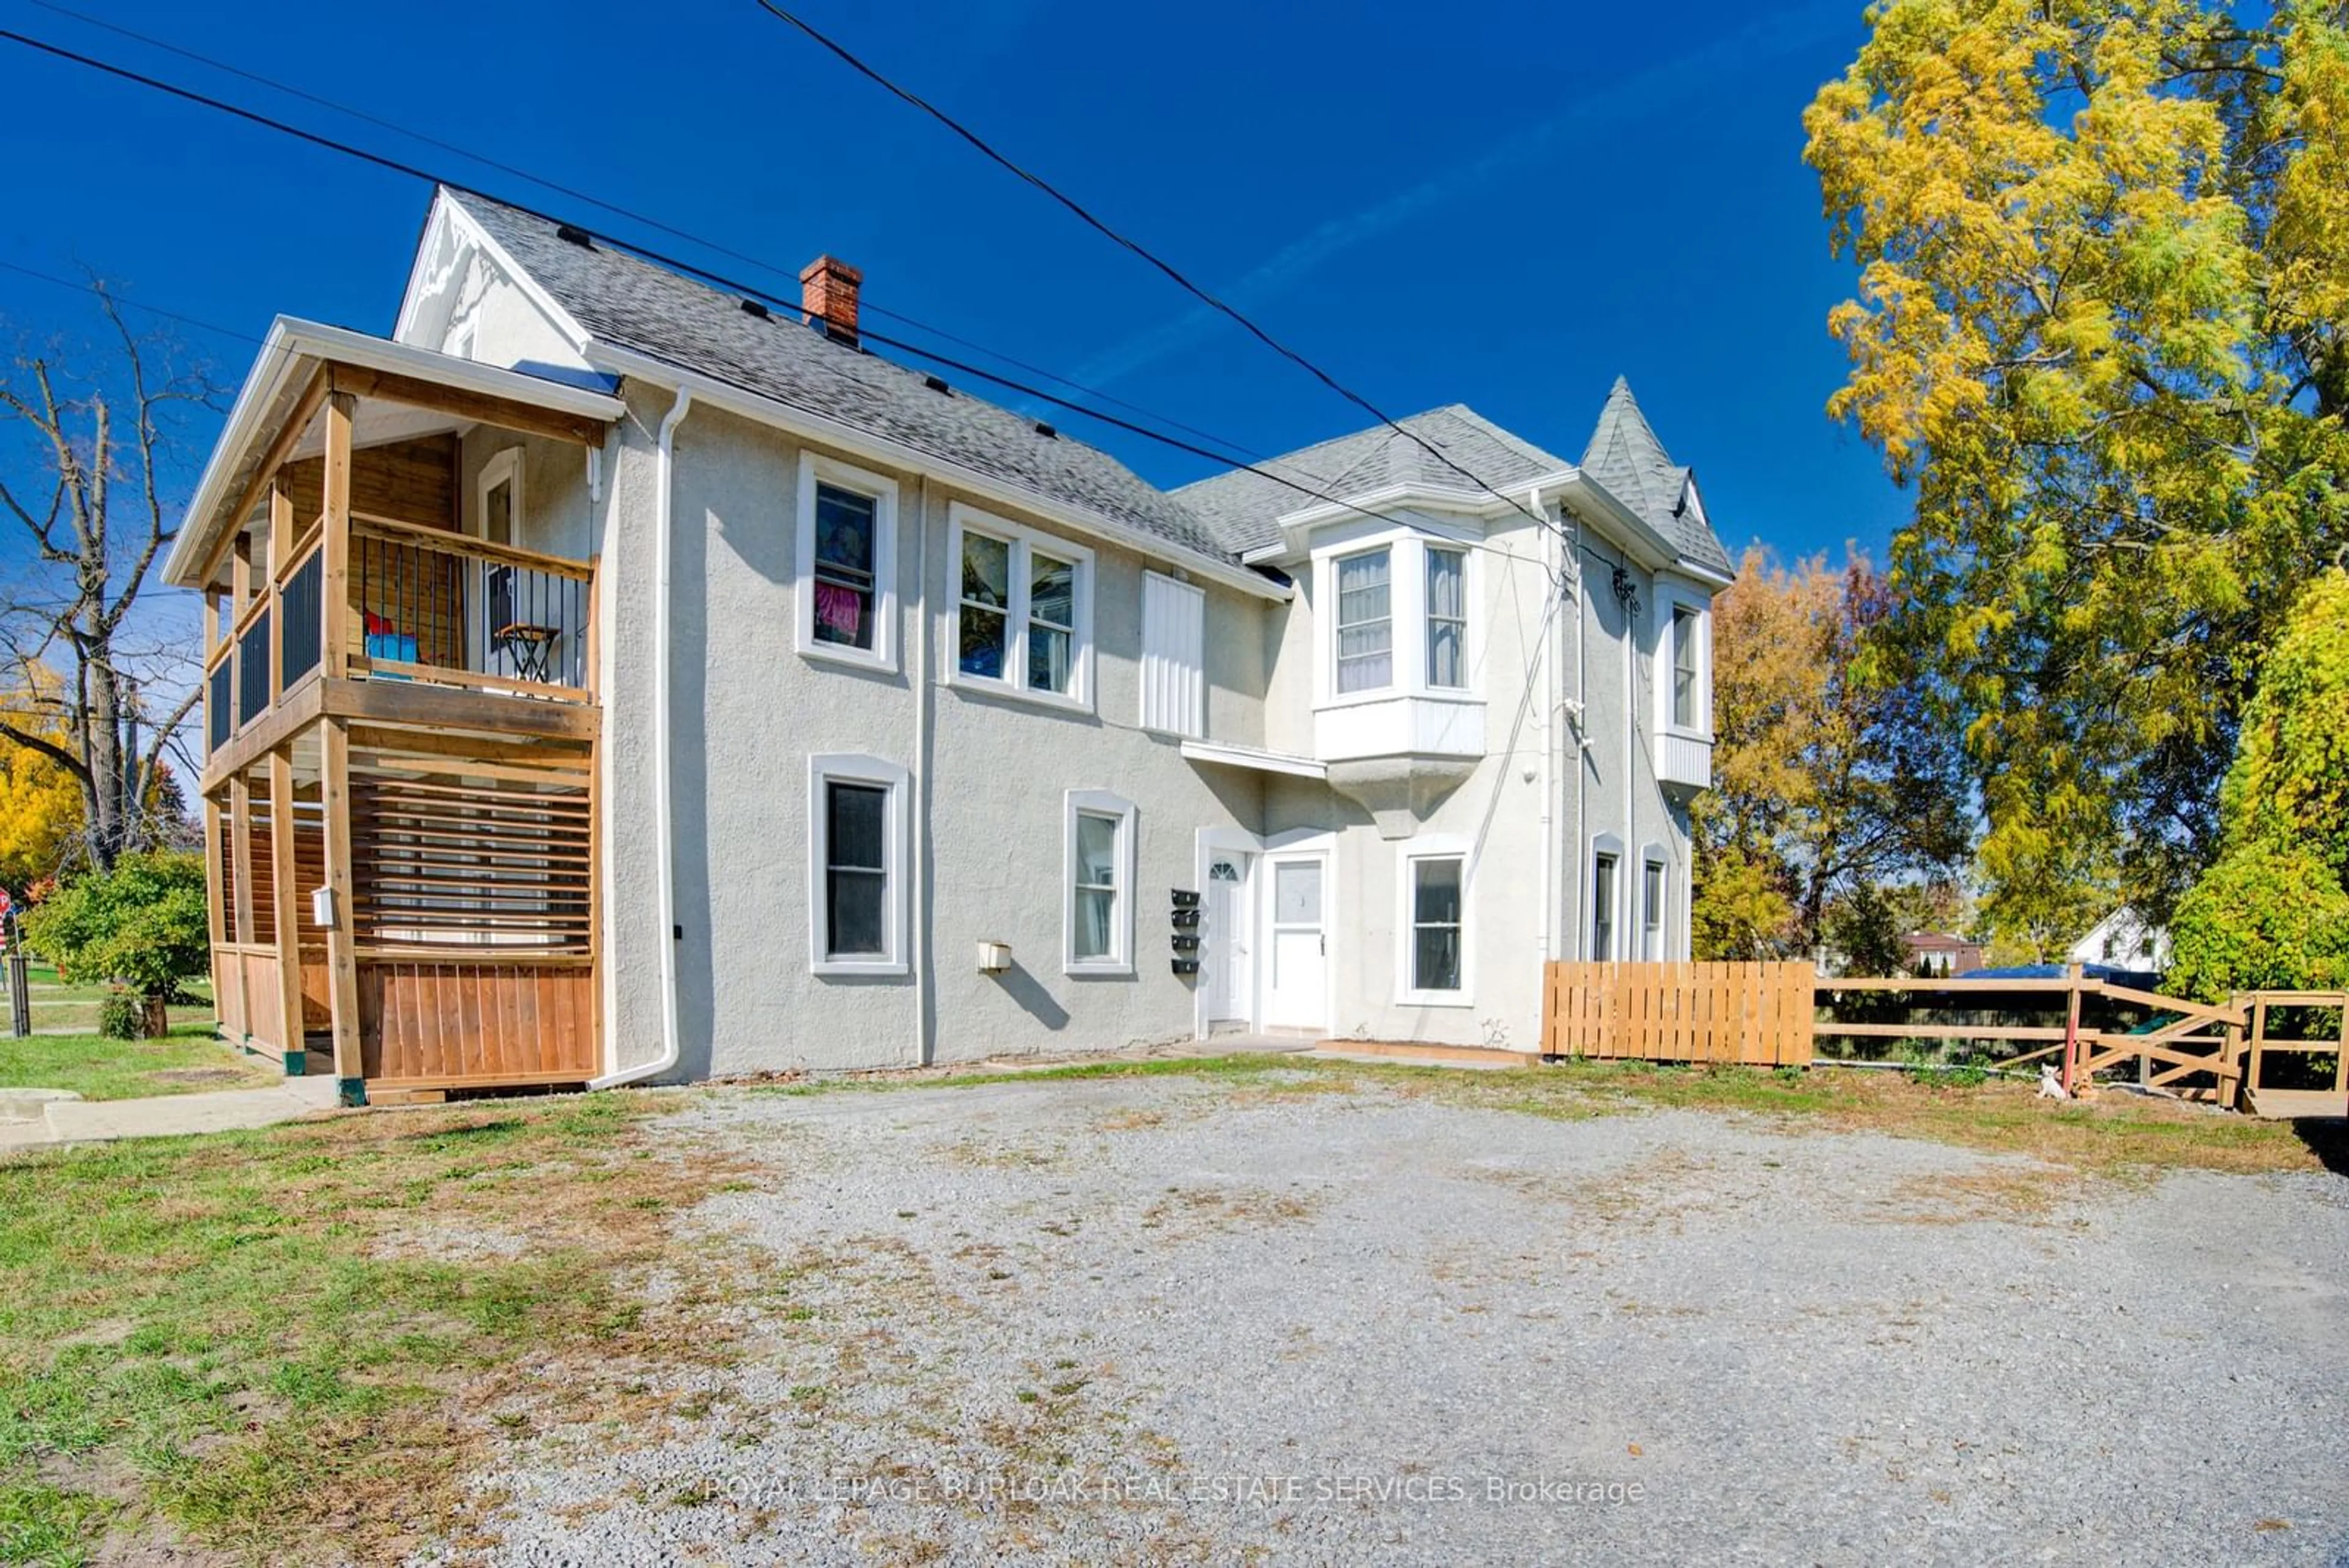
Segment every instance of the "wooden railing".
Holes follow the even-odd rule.
[[[593,666],[590,566],[366,514],[355,514],[350,571],[354,620],[349,662],[352,673],[565,700],[580,699],[590,687]]]
[[[349,524],[342,616],[328,614],[329,550],[324,516],[295,534],[267,572],[238,566],[238,587],[225,609],[210,608],[205,690],[207,746],[217,751],[316,672],[364,679],[409,680],[558,701],[583,701],[591,696],[595,669],[594,566],[383,516],[354,512]]]

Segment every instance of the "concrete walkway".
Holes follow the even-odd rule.
[[[336,1095],[334,1078],[294,1077],[264,1088],[105,1101],[88,1101],[54,1090],[0,1090],[0,1151],[26,1147],[112,1141],[123,1138],[181,1135],[265,1127],[333,1107]]]

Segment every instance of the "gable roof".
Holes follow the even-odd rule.
[[[1187,507],[1137,476],[1111,455],[1063,433],[1043,434],[1035,421],[957,389],[943,394],[928,386],[924,373],[833,341],[781,311],[764,317],[744,309],[740,299],[595,241],[584,244],[561,236],[554,221],[479,194],[443,188],[444,198],[455,202],[578,325],[598,341],[711,378],[808,413],[838,421],[1032,493],[1042,500],[1078,506],[1227,565],[1235,553]]]
[[[1570,464],[1494,424],[1464,405],[1454,404],[1397,421],[1406,435],[1381,425],[1257,463],[1257,467],[1333,499],[1356,496],[1402,484],[1475,491],[1479,480],[1500,488],[1565,470]],[[1207,521],[1236,551],[1245,552],[1281,542],[1278,518],[1312,504],[1313,497],[1257,472],[1239,469],[1178,488],[1172,493]],[[1473,481],[1451,465],[1455,463],[1476,476]]]
[[[1730,557],[1694,500],[1692,469],[1673,463],[1636,401],[1626,379],[1619,376],[1610,390],[1579,466],[1674,544],[1682,558],[1724,575],[1733,572]]]

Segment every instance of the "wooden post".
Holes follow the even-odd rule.
[[[218,801],[207,794],[203,803],[204,849],[207,877],[208,935],[212,950],[211,969],[213,983],[216,1033],[225,1021],[224,1016],[229,969],[223,965],[222,949],[228,941],[227,885],[224,871],[221,829],[222,810]]]
[[[252,942],[254,931],[252,879],[252,816],[249,784],[242,773],[230,780],[230,847],[233,879],[232,934],[234,941],[241,944]],[[240,954],[234,968],[239,999],[240,1044],[248,1041],[254,999],[245,992],[244,967]]]
[[[2349,992],[2344,992],[2341,1000],[2344,1003],[2333,1092],[2337,1096],[2349,1095]]]
[[[327,397],[325,423],[322,596],[324,614],[321,670],[324,679],[334,680],[345,676],[348,653],[351,445],[356,399],[351,393],[336,391]]]
[[[2241,1024],[2230,1023],[2223,1026],[2223,1043],[2220,1066],[2217,1077],[2217,1103],[2224,1108],[2240,1109],[2244,1046],[2244,1032]],[[2238,997],[2233,1003],[2240,1009],[2242,1004]]]
[[[270,753],[271,846],[274,925],[277,949],[278,996],[273,1000],[279,1024],[278,1043],[287,1076],[302,1075],[305,1068],[299,944],[300,920],[296,886],[295,823],[292,757],[286,749],[281,748]]]
[[[341,1102],[352,1106],[366,1103],[354,939],[351,804],[349,786],[348,732],[344,720],[327,719],[322,728],[321,792],[325,823],[326,887],[331,890],[335,919],[327,932],[335,1073]]]
[[[215,716],[212,656],[217,649],[226,624],[222,617],[218,594],[207,585],[202,594],[204,663],[202,670],[204,756],[209,759],[218,721]]]
[[[2242,1088],[2246,1103],[2255,1105],[2261,1080],[2261,1065],[2265,1048],[2268,1003],[2265,996],[2257,996],[2251,1005],[2251,1040]]]
[[[2078,1039],[2082,1001],[2081,982],[2084,977],[2084,966],[2078,962],[2066,965],[2067,998],[2065,1032],[2063,1057],[2062,1085],[2067,1095],[2075,1094],[2079,1063]]]

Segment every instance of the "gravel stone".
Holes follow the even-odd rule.
[[[1177,1078],[1034,1082],[880,1093],[713,1094],[676,1123],[771,1167],[679,1219],[750,1259],[750,1353],[729,1370],[678,1376],[696,1415],[648,1429],[563,1428],[515,1442],[481,1487],[496,1563],[989,1562],[2283,1564],[2349,1565],[2349,1180],[2188,1173],[2131,1185],[1932,1143],[1685,1112],[1566,1121],[1446,1106],[1376,1088],[1333,1093],[1291,1085]]]

